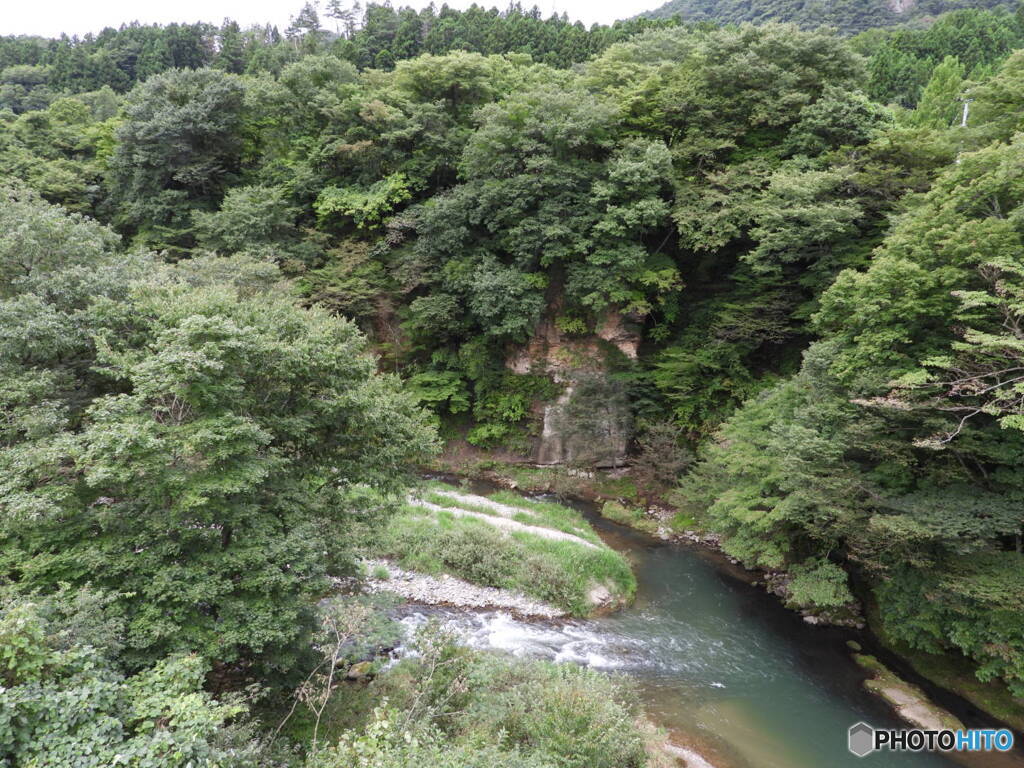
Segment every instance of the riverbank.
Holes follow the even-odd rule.
[[[552,619],[567,616],[566,611],[548,603],[533,599],[521,592],[476,584],[445,574],[434,576],[404,569],[392,562],[378,559],[367,559],[360,563],[366,575],[362,580],[363,590],[372,593],[389,593],[415,604],[448,606],[476,610],[506,610],[521,618],[533,618]]]
[[[406,547],[403,556],[393,553],[395,559],[365,558],[360,561],[360,577],[338,585],[341,589],[357,585],[361,591],[372,594],[387,593],[401,598],[409,607],[440,608],[448,611],[440,626],[449,628],[455,617],[492,616],[500,625],[502,618],[557,628],[572,615],[568,609],[530,597],[525,591],[482,584],[476,580],[493,575],[481,560],[483,550],[475,549],[468,560],[453,561],[449,526],[467,525],[469,531],[501,534],[506,546],[516,542],[530,546],[558,544],[572,548],[572,559],[557,563],[571,578],[576,570],[589,574],[595,557],[613,557],[629,573],[629,579],[595,579],[592,572],[586,583],[587,615],[608,615],[629,602],[637,586],[625,557],[604,543],[581,514],[570,507],[526,500],[516,494],[496,492],[484,497],[441,484],[431,483],[412,494],[398,517],[390,522],[388,541],[410,541],[410,526],[415,528],[415,546]],[[623,725],[622,739],[638,738],[644,749],[647,768],[717,768],[693,747],[670,736],[642,712],[636,715],[629,730]],[[550,572],[537,572],[535,560],[523,559],[524,572],[533,575],[529,591],[545,593],[552,591],[539,580],[552,577]],[[436,571],[428,574],[395,563],[398,558]],[[436,569],[444,569],[453,564],[468,577],[462,578]],[[584,669],[591,665],[572,656],[554,661],[578,661]],[[394,549],[388,543],[374,548],[379,552]],[[492,550],[485,559],[502,558]],[[430,562],[434,554],[441,560]]]
[[[934,684],[966,700],[983,712],[1005,724],[1020,734],[1024,733],[1024,704],[1013,697],[1005,686],[995,681],[982,681],[977,678],[974,667],[965,657],[952,654],[935,654],[912,648],[893,639],[886,631],[876,606],[870,599],[865,598],[865,611],[871,633],[881,646],[901,659],[917,674]]]
[[[715,552],[721,552],[718,536],[696,526],[695,521],[664,498],[643,494],[626,472],[609,473],[580,471],[559,467],[538,467],[483,458],[454,459],[450,456],[432,469],[460,478],[467,482],[480,481],[526,493],[540,493],[580,499],[595,505],[605,518],[666,541],[699,545]],[[913,672],[932,685],[967,701],[985,715],[1009,726],[1019,733],[1024,729],[1024,706],[996,681],[982,682],[975,677],[973,667],[967,660],[943,655],[929,654],[896,644],[887,638],[869,604],[863,618],[859,611],[838,617],[797,609],[806,623],[814,625],[831,624],[869,632],[878,643],[908,663]],[[788,606],[787,574],[783,572],[746,569],[734,559],[727,558],[734,575],[773,594]],[[922,697],[921,707],[934,706],[916,686],[912,686]]]
[[[639,488],[626,469],[611,472],[581,470],[555,466],[541,467],[507,461],[449,455],[438,460],[432,470],[469,481],[484,481],[499,487],[526,493],[551,494],[561,497],[578,499],[595,504],[601,516],[664,541],[697,544],[722,553],[721,537],[714,532],[703,530],[693,516],[680,509],[679,500],[670,492],[663,495]],[[790,587],[792,577],[786,571],[747,567],[723,551],[723,556],[744,572],[744,578],[779,598],[787,607],[801,615],[807,623],[862,629],[866,626],[859,604],[855,601],[839,607],[821,608],[794,604]]]
[[[882,727],[900,727],[900,722],[884,701],[863,689],[864,672],[851,660],[844,629],[809,627],[745,579],[732,577],[737,568],[704,547],[659,544],[644,535],[586,513],[586,518],[604,541],[629,558],[636,571],[639,588],[636,601],[621,610],[587,620],[516,618],[510,611],[407,607],[402,620],[414,628],[437,623],[454,631],[467,646],[481,650],[498,650],[518,657],[567,662],[636,682],[646,715],[665,733],[645,764],[653,768],[708,764],[723,768],[755,765],[761,768],[855,767],[859,763],[845,751],[846,728],[860,720]],[[921,756],[898,759],[886,767],[948,768],[948,761]],[[492,493],[495,489],[479,482],[456,492]],[[490,499],[502,504],[509,496],[499,493]],[[585,505],[571,504],[583,512]]]
[[[874,656],[867,654],[856,652],[851,655],[856,663],[871,675],[864,683],[865,687],[885,700],[894,708],[901,718],[914,727],[926,730],[964,730],[964,725],[955,717],[930,701],[923,691],[901,679]]]

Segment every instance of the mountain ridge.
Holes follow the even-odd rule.
[[[640,14],[638,18],[663,19],[679,15],[686,21],[711,21],[724,24],[749,22],[757,24],[771,22],[792,22],[803,28],[835,27],[844,34],[855,34],[872,28],[893,26],[918,21],[925,21],[945,12],[969,8],[992,9],[1001,6],[1012,8],[1013,4],[995,0],[831,0],[711,0],[669,0],[664,5]]]

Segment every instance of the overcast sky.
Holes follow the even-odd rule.
[[[302,4],[304,0],[91,0],[0,0],[4,7],[0,15],[0,35],[27,34],[55,37],[63,33],[81,35],[135,20],[145,23],[193,22],[200,21],[219,23],[227,16],[244,25],[272,22],[283,29]],[[566,12],[571,19],[591,23],[608,23],[620,18],[626,18],[662,4],[659,0],[539,0],[537,4],[546,18],[553,11]],[[429,5],[429,0],[391,0],[395,6],[410,5],[419,8]],[[477,1],[486,7],[507,8],[508,0],[485,2]],[[450,7],[467,8],[473,0],[447,0]],[[530,0],[522,0],[523,7],[531,7],[534,3]],[[439,7],[443,2],[434,2]]]

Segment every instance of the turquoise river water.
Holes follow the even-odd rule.
[[[885,702],[863,688],[864,673],[853,661],[845,641],[855,638],[873,652],[870,637],[849,631],[808,625],[718,555],[696,546],[662,543],[597,517],[591,505],[570,501],[586,514],[605,541],[631,559],[639,584],[636,602],[622,611],[596,619],[530,623],[499,612],[476,613],[432,609],[414,610],[405,620],[414,624],[440,612],[474,646],[589,666],[632,677],[639,685],[648,713],[679,742],[695,749],[717,768],[934,768],[958,765],[982,768],[1024,768],[1022,753],[958,755],[955,759],[932,753],[876,753],[860,759],[846,751],[847,728],[860,720],[878,727],[905,727]],[[972,727],[1001,727],[945,692],[930,690],[939,700]],[[882,657],[891,665],[899,660]]]

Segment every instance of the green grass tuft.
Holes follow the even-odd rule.
[[[601,512],[602,516],[615,522],[652,534],[656,534],[659,526],[657,521],[646,517],[642,509],[627,507],[616,501],[608,501],[603,506]]]

